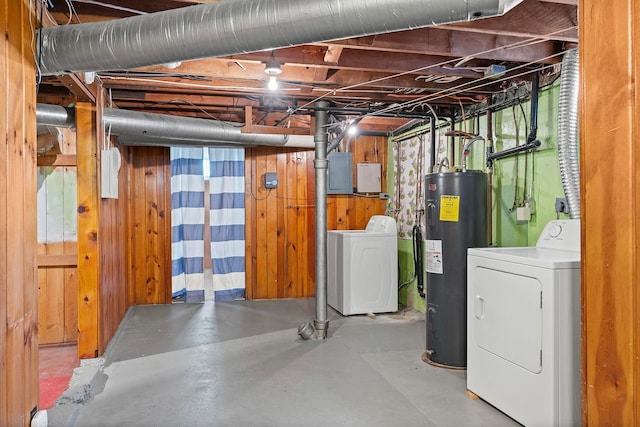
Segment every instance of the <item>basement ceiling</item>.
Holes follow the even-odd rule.
[[[458,114],[473,105],[489,101],[491,94],[513,90],[531,81],[535,69],[548,81],[557,76],[563,52],[577,45],[577,0],[525,0],[503,16],[447,25],[214,58],[128,70],[112,70],[99,72],[91,84],[91,77],[84,74],[42,77],[37,101],[65,105],[81,100],[94,100],[98,84],[109,90],[108,103],[117,108],[222,120],[291,129],[309,134],[311,108],[315,100],[326,99],[345,117],[373,113],[379,126],[391,130],[414,118],[424,118],[432,111],[447,115]],[[214,1],[146,0],[132,2],[125,0],[52,0],[44,25],[67,25],[117,19]],[[274,91],[267,88],[269,78],[264,68],[269,61],[280,64],[282,72],[277,75],[278,89]]]

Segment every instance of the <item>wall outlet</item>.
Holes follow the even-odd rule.
[[[568,204],[566,198],[556,198],[555,205],[555,212],[559,214],[560,213],[570,214],[569,213],[569,209]]]
[[[516,220],[522,222],[530,221],[531,219],[531,211],[529,207],[525,206],[521,207],[517,207],[516,212]]]

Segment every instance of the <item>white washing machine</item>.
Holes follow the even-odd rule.
[[[397,311],[398,305],[397,261],[397,233],[395,220],[390,217],[378,215],[371,217],[365,230],[329,230],[327,236],[327,301],[329,305],[344,315],[392,312]]]
[[[517,421],[529,427],[572,426],[581,424],[580,293],[580,220],[557,220],[547,224],[535,247],[468,249],[467,326],[467,388]]]

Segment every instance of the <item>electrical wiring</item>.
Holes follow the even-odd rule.
[[[96,5],[102,7],[131,13],[141,15],[149,14],[147,12],[142,11],[121,6],[105,3],[99,1],[91,0],[71,0],[77,3],[82,3]]]
[[[448,64],[456,63],[460,62],[459,58],[453,58],[453,59],[403,72],[394,74],[347,86],[343,88],[343,90],[350,89],[399,77],[438,67],[442,67]],[[569,31],[576,28],[576,26],[571,27],[559,30],[537,37],[532,37],[528,39],[482,51],[466,56],[470,58],[484,55],[496,51],[511,48],[516,48],[523,43],[540,40],[546,40],[550,38],[554,35]],[[335,92],[335,89],[327,90],[326,93],[318,97],[299,107],[299,109],[303,109],[328,96]],[[548,59],[546,58],[541,58],[541,60]],[[527,64],[532,66],[533,63]],[[555,54],[550,57],[556,56]]]
[[[553,67],[555,65],[547,65],[534,70],[530,70],[520,73],[489,81],[488,78],[482,78],[472,82],[465,83],[413,100],[397,104],[366,114],[368,116],[373,116],[396,111],[403,110],[409,107],[423,103],[427,101],[432,102],[449,96],[484,87],[490,84],[509,80],[529,75],[529,74]],[[511,69],[511,71],[517,70],[535,65],[539,62],[559,56],[564,55],[563,51],[540,59],[536,61],[520,65]],[[480,81],[485,81],[474,86],[472,84]],[[446,93],[449,91],[453,91],[453,93]]]
[[[527,198],[527,190],[528,168],[528,157],[525,152],[524,161],[524,179],[522,196],[522,200],[519,206],[524,206]],[[526,133],[529,128],[525,111],[522,103],[518,103],[518,107],[519,106],[522,113],[522,116],[524,120],[524,127]],[[535,150],[530,150],[533,151]]]
[[[509,212],[513,212],[518,206],[518,197],[519,187],[518,183],[519,171],[519,153],[516,153],[515,157],[514,166],[514,198],[512,206],[509,210]],[[514,122],[515,130],[515,145],[517,148],[520,144],[519,131],[519,122],[516,113],[515,104],[512,108],[512,113]]]
[[[72,2],[69,0],[65,0],[66,3],[69,9],[69,19],[67,23],[68,26],[72,21],[74,16],[74,14],[76,19],[77,23],[81,23],[81,21],[78,14],[75,9]]]

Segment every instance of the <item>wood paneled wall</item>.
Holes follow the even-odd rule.
[[[130,188],[129,205],[129,268],[129,300],[132,305],[171,303],[171,225],[170,160],[169,149],[165,147],[130,147],[128,155],[128,179]]]
[[[266,147],[246,149],[245,159],[246,243],[246,299],[268,299],[309,297],[315,295],[315,171],[313,165],[314,151]],[[327,219],[328,229],[364,229],[371,215],[384,214],[386,202],[376,197],[364,197],[340,195],[329,195],[327,202]],[[376,162],[382,165],[382,189],[386,192],[386,137],[359,137],[349,147],[354,159],[354,184],[355,180],[355,162]],[[278,189],[270,190],[264,188],[264,172],[276,172],[279,179]]]
[[[128,147],[117,147],[120,151],[122,163],[118,176],[118,199],[100,199],[100,215],[99,238],[101,250],[100,255],[100,286],[99,290],[100,298],[100,336],[99,349],[100,355],[104,352],[109,342],[115,333],[127,310],[132,304],[129,299],[129,290],[128,274],[129,270],[128,257],[129,244],[127,222],[128,224],[129,202],[128,194],[129,188],[126,161],[128,154]]]
[[[0,10],[0,32],[3,36],[0,42],[0,93],[4,94],[0,102],[0,141],[2,145],[0,152],[0,369],[0,426],[27,426],[30,422],[30,413],[38,405],[38,366],[36,250],[37,246],[37,219],[34,207],[36,198],[36,148],[37,144],[35,120],[35,69],[30,19],[32,15],[29,0],[3,1]]]
[[[583,394],[583,424],[593,426],[640,426],[640,290],[639,286],[640,246],[640,185],[638,141],[640,137],[640,69],[638,63],[640,56],[640,3],[636,0],[621,0],[610,2],[595,0],[580,0],[579,5],[579,38],[581,69],[580,133],[582,246]]]

